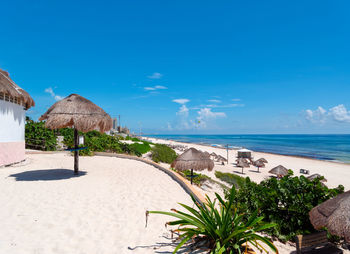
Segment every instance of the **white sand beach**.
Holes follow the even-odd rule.
[[[73,176],[73,157],[66,153],[57,153],[53,154],[33,154],[27,155],[28,161],[23,165],[1,168],[0,173],[0,202],[1,206],[0,213],[1,226],[0,233],[0,253],[33,253],[37,254],[60,253],[97,253],[154,253],[159,250],[169,254],[174,248],[169,238],[170,234],[164,225],[171,218],[161,215],[150,215],[147,228],[145,228],[145,210],[159,210],[168,211],[172,208],[179,208],[177,201],[192,205],[189,195],[173,180],[166,174],[156,168],[141,162],[131,160],[97,156],[91,157],[80,157],[80,166],[82,173],[77,177]]]
[[[229,159],[228,164],[222,165],[219,163],[215,163],[215,166],[212,172],[204,171],[200,173],[206,174],[215,179],[215,171],[217,170],[223,172],[233,173],[244,177],[248,176],[252,181],[259,182],[271,176],[273,176],[267,172],[274,167],[281,165],[289,169],[292,169],[295,176],[300,176],[299,169],[306,169],[310,171],[310,175],[317,173],[324,176],[327,180],[326,185],[331,188],[337,187],[341,183],[347,191],[350,189],[350,164],[326,161],[319,160],[299,157],[257,152],[253,152],[254,159],[265,158],[268,162],[265,168],[260,168],[260,172],[257,172],[257,168],[252,166],[249,168],[245,168],[242,175],[242,169],[234,166],[237,155],[237,150],[229,150]],[[197,144],[177,142],[176,141],[151,138],[146,138],[155,143],[160,143],[174,145],[184,145],[188,147],[193,147],[204,152],[205,151],[211,153],[213,152],[226,158],[227,154],[226,149]],[[176,152],[181,153],[181,150]]]

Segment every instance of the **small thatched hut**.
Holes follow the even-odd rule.
[[[177,159],[172,162],[171,167],[181,171],[187,170],[191,170],[191,183],[192,185],[193,171],[193,170],[197,170],[200,171],[206,169],[210,171],[214,168],[214,162],[208,157],[201,152],[194,148],[191,148],[187,150],[182,154],[177,157]]]
[[[78,131],[85,132],[93,130],[98,130],[102,133],[107,131],[112,128],[112,120],[110,116],[101,108],[93,103],[89,100],[79,95],[75,94],[72,94],[62,100],[57,102],[49,108],[47,112],[41,116],[39,120],[46,120],[45,127],[52,129],[56,129],[68,127],[74,127],[75,145],[74,151],[75,155],[74,174],[78,174]]]
[[[269,173],[277,175],[279,177],[286,176],[288,173],[287,167],[286,169],[284,166],[280,165],[276,167],[275,167],[269,171]]]
[[[8,165],[22,161],[25,159],[25,120],[26,110],[35,105],[34,101],[28,93],[17,85],[9,76],[7,72],[0,69],[0,121],[1,125],[0,130],[0,166]]]

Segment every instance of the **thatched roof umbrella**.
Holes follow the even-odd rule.
[[[260,161],[264,163],[268,163],[268,162],[265,158],[261,158],[256,161]]]
[[[75,159],[74,166],[74,173],[78,175],[78,158],[79,154],[78,149],[78,131],[86,132],[97,129],[102,133],[107,131],[112,128],[112,120],[110,116],[101,108],[96,105],[87,99],[79,95],[75,94],[72,94],[62,100],[57,102],[47,110],[47,112],[38,119],[41,120],[46,120],[45,127],[52,129],[56,129],[68,127],[74,127],[74,139],[75,143],[74,154]]]
[[[202,153],[207,157],[210,158],[210,154],[206,151]]]
[[[9,76],[9,73],[1,69],[0,70],[0,96],[7,96],[13,99],[19,104],[24,105],[25,109],[29,109],[30,107],[35,106],[35,102],[27,92],[21,88],[16,84],[14,82]]]
[[[242,175],[243,173],[243,168],[245,167],[250,167],[250,166],[249,164],[245,158],[239,158],[237,161],[237,162],[236,166],[239,167],[241,167],[242,169]]]
[[[326,201],[319,205],[315,207],[309,212],[310,220],[315,229],[320,229],[326,227],[331,234],[339,236],[345,238],[346,242],[350,242],[350,191],[340,194],[333,198]]]
[[[269,171],[269,173],[277,175],[278,177],[287,175],[288,173],[288,171],[284,166],[280,165],[276,167],[275,167]]]
[[[187,149],[184,153],[180,155],[172,162],[171,167],[176,169],[182,171],[190,169],[191,171],[191,183],[192,185],[193,171],[194,170],[202,170],[207,169],[210,171],[214,168],[214,164],[212,160],[204,155],[203,153],[194,148],[189,148],[191,149]]]
[[[248,163],[249,165],[249,160],[245,158],[237,158],[236,161],[237,164],[238,162],[243,161],[244,163]]]
[[[311,175],[306,178],[309,179],[311,181],[315,179],[320,178],[320,182],[327,182],[327,178],[326,180],[323,175],[322,177],[321,175],[317,173],[312,175]]]
[[[260,160],[258,160],[254,162],[253,165],[258,168],[258,172],[260,172],[259,169],[261,167],[265,167],[265,164]]]
[[[226,162],[227,162],[227,159],[220,155],[217,156],[217,161]]]

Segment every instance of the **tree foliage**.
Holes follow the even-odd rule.
[[[281,241],[293,240],[296,234],[308,234],[315,231],[309,219],[309,212],[312,208],[325,201],[343,192],[345,188],[340,185],[336,188],[330,189],[320,182],[320,178],[312,181],[303,176],[298,177],[294,177],[291,170],[288,175],[280,179],[273,178],[263,181],[259,184],[253,182],[247,177],[244,182],[240,187],[235,198],[235,206],[238,211],[250,214],[257,210],[262,217],[263,215],[266,221],[278,224],[275,228],[268,230],[268,233],[279,238]]]
[[[48,151],[52,151],[56,150],[56,147],[57,143],[55,131],[48,129],[44,126],[44,122],[36,122],[32,120],[29,118],[26,119],[25,132],[25,136],[26,148]]]

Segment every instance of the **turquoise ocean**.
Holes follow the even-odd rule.
[[[282,135],[146,135],[152,137],[191,143],[219,146],[224,146],[228,145],[232,148],[246,148],[255,151],[265,152],[286,155],[307,157],[322,160],[336,161],[346,163],[350,163],[350,134],[332,135],[287,135]]]

